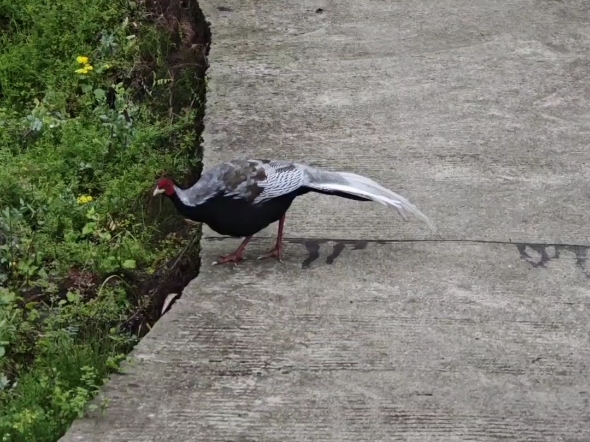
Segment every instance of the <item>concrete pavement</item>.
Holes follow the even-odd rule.
[[[134,351],[135,363],[104,387],[111,404],[106,413],[77,421],[62,441],[138,442],[151,441],[489,441],[504,440],[589,441],[590,437],[590,273],[587,257],[590,241],[590,147],[590,3],[581,0],[545,1],[524,0],[322,1],[202,0],[201,7],[211,23],[212,37],[204,140],[206,166],[235,157],[291,159],[333,169],[365,174],[409,198],[438,225],[442,238],[434,238],[421,222],[402,223],[394,211],[379,205],[311,195],[297,199],[287,218],[285,263],[246,261],[242,266],[211,267],[217,255],[237,247],[238,240],[220,238],[205,229],[202,273]],[[245,253],[252,259],[269,246],[277,227],[272,225]]]

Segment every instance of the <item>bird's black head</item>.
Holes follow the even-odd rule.
[[[156,187],[153,192],[153,196],[161,194],[165,194],[168,196],[173,196],[176,192],[174,183],[171,179],[167,178],[161,178],[158,182]]]

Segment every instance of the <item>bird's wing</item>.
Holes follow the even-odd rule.
[[[336,195],[363,201],[372,200],[397,209],[401,216],[406,220],[406,212],[410,212],[422,220],[435,232],[437,228],[419,209],[405,198],[385,188],[370,178],[348,172],[339,172],[325,171],[306,165],[282,161],[254,160],[233,160],[213,167],[204,173],[198,183],[183,193],[181,199],[186,205],[194,206],[216,197],[239,199],[255,204],[291,193],[302,187],[319,193]]]
[[[236,160],[229,163],[234,166],[223,175],[225,186],[224,196],[239,199],[244,199],[255,204],[287,194],[296,190],[305,183],[305,173],[304,169],[293,163],[282,161],[252,160]]]

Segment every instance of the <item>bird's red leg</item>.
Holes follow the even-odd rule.
[[[258,260],[269,258],[277,258],[278,261],[281,262],[281,256],[283,248],[282,239],[283,241],[283,230],[285,219],[285,214],[280,218],[279,223],[277,239],[276,243],[273,249],[258,258]]]
[[[215,265],[227,263],[232,262],[237,264],[244,259],[242,255],[249,241],[251,240],[252,236],[247,236],[243,241],[237,249],[233,253],[226,255],[220,255],[220,260],[213,263]]]

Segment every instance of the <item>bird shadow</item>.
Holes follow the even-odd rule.
[[[320,258],[320,250],[322,246],[328,243],[333,243],[331,253],[327,256],[325,261],[327,265],[332,265],[346,248],[346,246],[352,246],[352,250],[361,250],[366,249],[369,241],[359,240],[343,240],[321,239],[288,239],[287,242],[297,244],[301,244],[307,249],[307,257],[302,261],[301,265],[303,269],[309,268],[312,264]]]

